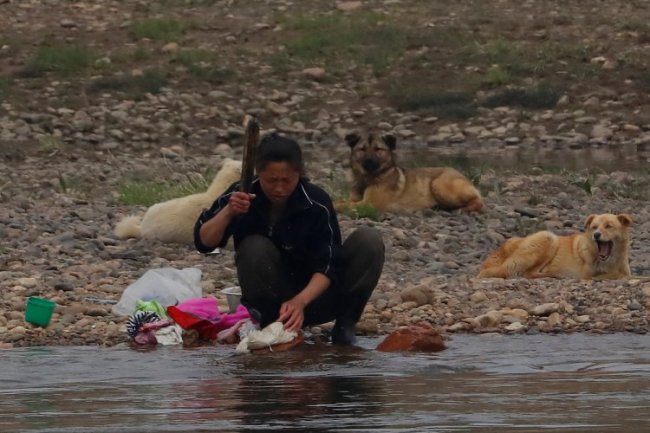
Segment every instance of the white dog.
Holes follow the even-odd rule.
[[[194,240],[194,225],[201,211],[211,206],[216,198],[222,194],[231,184],[240,179],[242,166],[242,162],[226,158],[208,189],[204,192],[178,198],[155,204],[148,208],[144,216],[131,215],[125,217],[116,225],[114,232],[117,237],[123,239],[139,237],[156,240],[166,243],[192,244]]]

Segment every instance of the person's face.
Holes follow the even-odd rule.
[[[261,189],[273,204],[285,204],[295,189],[300,179],[300,172],[291,167],[287,162],[269,162],[266,166],[258,175],[260,183]]]

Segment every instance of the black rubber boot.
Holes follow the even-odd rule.
[[[333,344],[344,345],[352,345],[356,343],[355,326],[361,316],[371,294],[376,286],[383,267],[385,248],[379,232],[375,229],[363,227],[354,231],[346,240],[343,245],[347,263],[342,285],[342,289],[338,303],[342,307],[337,311],[335,325],[332,330],[331,338]]]
[[[332,330],[331,337],[332,344],[345,346],[354,345],[358,342],[355,334],[355,324],[346,323],[341,321],[342,320],[337,320]]]

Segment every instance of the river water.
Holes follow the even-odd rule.
[[[378,339],[362,339],[359,348],[336,348],[324,343],[307,343],[289,352],[234,356],[232,345],[199,348],[161,347],[147,352],[127,348],[57,347],[16,349],[0,352],[0,432],[9,432],[333,432],[650,432],[650,336],[625,334],[603,335],[538,335],[508,336],[488,334],[455,336],[446,351],[436,354],[388,354],[375,351]]]

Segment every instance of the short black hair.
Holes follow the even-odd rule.
[[[293,168],[302,174],[304,169],[304,165],[300,146],[296,141],[288,137],[282,136],[276,133],[271,133],[263,137],[256,149],[255,156],[255,168],[258,173],[266,168],[266,165],[271,162],[286,162]]]

